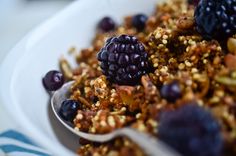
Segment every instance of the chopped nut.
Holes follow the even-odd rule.
[[[227,46],[229,51],[230,52],[234,54],[236,54],[236,38],[229,38],[227,42]]]

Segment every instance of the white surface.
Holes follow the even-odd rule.
[[[60,10],[71,2],[70,0],[64,1],[41,1],[43,0],[37,1],[33,1],[27,2],[27,4],[25,0],[0,0],[0,57],[0,66],[2,61],[7,54],[10,50],[16,43],[19,40],[31,29],[35,26],[40,23],[47,18],[51,16]],[[21,130],[18,123],[14,121],[2,105],[3,103],[0,98],[0,132],[9,129],[16,129]],[[1,75],[5,74],[3,72]]]
[[[150,13],[153,11],[156,0],[148,0],[150,1],[142,0],[129,1],[125,0],[101,0],[94,6],[94,0],[81,0],[75,2],[56,16],[43,24],[29,34],[15,46],[13,50],[8,55],[1,66],[0,71],[0,100],[14,118],[15,122],[19,123],[22,129],[23,129],[39,144],[50,151],[55,155],[60,156],[64,156],[75,155],[73,153],[78,145],[78,138],[76,137],[63,127],[55,118],[52,113],[48,103],[49,97],[42,86],[41,79],[48,70],[56,69],[58,65],[58,60],[61,55],[66,53],[70,46],[75,45],[77,48],[88,47],[92,38],[94,35],[97,22],[106,15],[110,15],[117,21],[121,21],[123,16],[141,12]]]
[[[44,20],[51,16],[71,2],[70,0],[40,0],[36,1],[36,0],[32,1],[20,0],[0,0],[0,55],[0,63],[9,50],[31,29],[37,25]]]
[[[41,1],[43,0],[37,1],[32,1],[25,4],[25,0],[0,0],[0,57],[0,66],[2,61],[7,54],[10,50],[16,43],[19,40],[33,27],[47,18],[51,16],[60,10],[72,1]],[[3,103],[0,98],[0,132],[9,129],[16,129],[21,130],[19,123],[15,122],[2,105]],[[5,73],[1,73],[1,75],[3,74]]]

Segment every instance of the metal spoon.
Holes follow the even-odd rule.
[[[69,130],[80,137],[84,138],[91,141],[98,142],[106,142],[111,140],[119,136],[125,136],[132,140],[133,141],[143,149],[147,155],[152,156],[180,156],[176,152],[166,145],[159,141],[155,138],[155,139],[147,134],[139,132],[129,127],[118,129],[110,133],[104,134],[91,134],[79,131],[73,128],[72,125],[62,119],[58,113],[62,102],[63,101],[68,98],[68,91],[73,81],[65,84],[58,90],[53,93],[52,92],[51,101],[51,106],[54,113],[59,121]]]

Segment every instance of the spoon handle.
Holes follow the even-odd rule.
[[[178,154],[173,150],[165,145],[160,140],[159,142],[157,138],[154,138],[147,134],[139,132],[138,131],[131,128],[124,128],[120,130],[118,135],[121,135],[126,136],[136,143],[138,145],[144,150],[147,155],[152,156],[181,156]]]

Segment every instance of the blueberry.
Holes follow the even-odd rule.
[[[68,99],[64,101],[63,101],[59,110],[59,113],[60,115],[64,120],[72,122],[75,117],[77,113],[78,108],[79,109],[83,109],[82,108],[81,102],[80,104],[78,101]]]
[[[160,118],[158,129],[158,138],[172,147],[184,156],[220,156],[222,151],[223,145],[223,138],[221,132],[220,126],[216,119],[213,117],[209,111],[199,106],[195,103],[189,103],[175,110],[162,112]]]
[[[64,82],[64,78],[62,73],[58,71],[54,70],[51,71],[48,72],[48,74],[47,72],[43,79],[42,82],[43,80],[43,84],[46,90],[49,91],[54,91],[58,89],[62,86]]]
[[[178,81],[174,81],[168,84],[163,85],[161,89],[161,93],[160,91],[162,97],[164,98],[169,102],[174,102],[181,97],[181,90],[179,84],[179,82]]]
[[[99,29],[105,32],[108,32],[114,30],[116,26],[115,22],[109,17],[105,17],[99,22],[98,27]]]
[[[148,18],[146,15],[142,14],[138,14],[134,16],[133,15],[132,22],[133,27],[134,27],[139,31],[145,30],[144,29],[146,25],[146,22]]]

